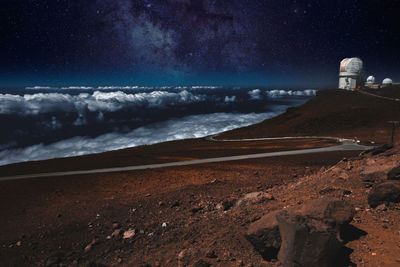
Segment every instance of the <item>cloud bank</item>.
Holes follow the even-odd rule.
[[[75,137],[48,145],[41,144],[19,149],[8,149],[0,152],[0,165],[4,165],[17,162],[39,160],[55,158],[76,156],[88,154],[97,153],[148,144],[152,144],[167,141],[202,137],[256,123],[279,114],[278,112],[269,112],[257,114],[253,113],[249,114],[217,113],[213,114],[186,116],[188,117],[171,119],[167,121],[144,126],[125,134],[117,133],[111,133],[102,135],[95,138],[83,137]],[[53,121],[56,128],[57,122]]]
[[[251,99],[254,100],[260,100],[262,98],[261,95],[261,90],[259,89],[255,89],[248,92],[248,93]]]
[[[266,91],[267,96],[271,98],[278,98],[290,96],[303,97],[308,97],[315,96],[317,91],[318,90],[314,90],[308,89],[310,90],[270,90]]]
[[[160,91],[146,92],[131,94],[120,91],[114,92],[108,92],[96,91],[92,94],[86,93],[81,93],[78,95],[74,95],[58,93],[47,93],[27,94],[22,96],[9,94],[0,94],[0,114],[27,115],[34,115],[53,112],[75,112],[82,115],[85,111],[96,112],[113,112],[124,109],[143,108],[164,108],[169,105],[184,104],[203,101],[206,99],[206,96],[193,94],[185,90],[176,93],[174,92]]]

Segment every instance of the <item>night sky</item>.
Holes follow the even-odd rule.
[[[199,84],[292,87],[336,87],[340,59],[357,55],[363,59],[367,74],[373,74],[380,80],[388,76],[400,82],[400,1],[378,0],[299,1],[291,0],[104,0],[90,1],[40,0],[34,1],[0,0],[0,86],[51,85],[194,85]]]

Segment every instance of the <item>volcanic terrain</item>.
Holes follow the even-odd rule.
[[[0,262],[2,266],[282,266],[276,251],[272,251],[267,258],[248,237],[248,231],[256,221],[273,211],[299,210],[311,200],[330,197],[345,202],[355,210],[341,234],[340,243],[345,247],[339,258],[341,266],[400,266],[400,205],[400,192],[395,192],[388,198],[374,198],[382,183],[391,183],[397,188],[396,176],[388,176],[389,171],[400,165],[400,148],[388,146],[368,152],[344,151],[298,155],[116,173],[42,178],[1,182],[1,177],[23,174],[160,163],[214,157],[329,146],[335,144],[330,141],[312,139],[242,142],[214,142],[203,139],[193,139],[72,158],[14,164],[0,167],[0,230]],[[325,90],[302,106],[288,109],[286,113],[261,123],[221,134],[218,139],[232,139],[286,136],[329,136],[356,139],[367,145],[381,145],[390,141],[392,128],[388,122],[400,118],[400,103],[394,100],[379,98],[361,93],[339,90]],[[368,92],[396,99],[400,94],[400,88],[394,86]]]

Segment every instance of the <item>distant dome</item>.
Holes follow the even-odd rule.
[[[375,77],[373,76],[369,76],[367,79],[367,83],[370,84],[374,84],[375,82]]]
[[[341,73],[358,74],[362,72],[363,67],[363,63],[361,59],[359,58],[353,57],[355,58],[347,58],[341,61],[340,67],[340,71]]]
[[[389,85],[393,84],[393,81],[389,78],[385,78],[382,83],[384,85]]]

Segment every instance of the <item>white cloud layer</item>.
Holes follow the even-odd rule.
[[[279,112],[271,112],[257,114],[253,113],[249,114],[217,113],[212,114],[188,116],[183,118],[175,119],[138,128],[129,133],[125,134],[113,133],[105,134],[95,138],[83,137],[76,137],[61,141],[48,145],[41,144],[32,146],[26,148],[5,150],[0,152],[0,165],[4,165],[18,162],[49,159],[54,158],[68,157],[96,153],[120,149],[148,144],[152,144],[167,141],[202,137],[244,126],[257,123],[263,120],[277,115]]]
[[[183,104],[204,101],[207,96],[201,95],[197,95],[190,93],[186,89],[177,93],[173,92],[161,91],[146,92],[131,94],[120,91],[114,92],[108,92],[96,91],[92,94],[86,93],[82,93],[78,95],[73,95],[58,93],[46,93],[26,94],[22,96],[9,94],[0,94],[0,114],[15,115],[34,115],[53,112],[75,112],[82,114],[87,110],[94,112],[114,112],[126,108],[131,109],[137,107],[141,107],[154,108],[152,107],[162,108],[167,105]]]
[[[270,90],[266,91],[266,94],[271,98],[278,98],[288,96],[304,96],[308,97],[315,96],[317,90],[313,90],[310,89],[306,90]]]
[[[225,97],[224,102],[227,103],[231,103],[236,101],[236,96],[230,96],[232,97],[226,96]]]
[[[255,89],[248,92],[248,95],[249,93],[251,99],[253,100],[257,100],[261,99],[261,90],[259,89]]]

